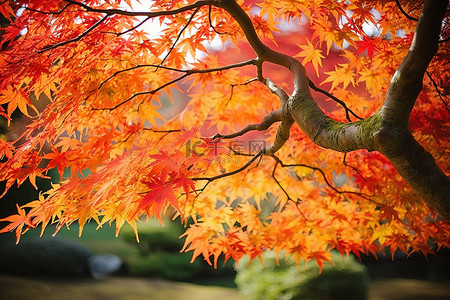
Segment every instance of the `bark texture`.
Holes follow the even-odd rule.
[[[408,127],[409,115],[422,88],[422,81],[428,65],[438,49],[438,42],[443,18],[448,4],[448,0],[426,0],[416,29],[416,33],[409,52],[393,77],[383,106],[378,112],[366,119],[355,122],[341,123],[326,116],[311,95],[308,78],[305,69],[298,60],[269,48],[259,39],[249,17],[234,0],[218,0],[215,5],[224,9],[240,24],[250,44],[258,56],[257,60],[259,65],[266,61],[286,67],[292,73],[294,82],[294,91],[287,101],[282,101],[282,115],[281,122],[275,142],[266,150],[266,154],[272,154],[282,146],[289,137],[289,130],[294,120],[317,145],[337,151],[346,152],[361,149],[380,152],[385,155],[415,192],[440,215],[450,222],[450,180],[439,168],[432,157],[413,137]]]

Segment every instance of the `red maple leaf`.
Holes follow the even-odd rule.
[[[356,41],[357,46],[358,44],[358,50],[357,48],[356,54],[358,54],[362,53],[367,50],[368,56],[371,60],[373,57],[375,49],[376,50],[378,50],[377,46],[373,43],[372,39],[368,38],[369,37],[364,36],[362,41]]]

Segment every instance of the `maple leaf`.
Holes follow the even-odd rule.
[[[362,41],[358,41],[354,42],[359,46],[356,52],[356,54],[364,53],[362,52],[367,51],[369,59],[373,59],[374,53],[379,48],[373,43],[373,39],[369,38],[370,37],[363,36],[363,40]]]
[[[10,5],[9,1],[2,1],[0,4],[0,13],[11,22],[12,22],[12,16],[15,16],[15,14],[13,10],[10,6]]]
[[[21,113],[29,117],[31,117],[28,112],[28,107],[32,108],[37,114],[39,113],[36,108],[32,103],[29,97],[23,89],[19,89],[17,90],[11,86],[8,86],[6,90],[2,91],[2,95],[0,95],[0,104],[8,103],[7,112],[9,118],[18,107]]]
[[[321,275],[324,262],[325,261],[331,261],[332,254],[326,251],[314,251],[309,254],[309,258],[311,259],[315,259],[315,260],[319,267],[319,275],[320,273]]]
[[[330,82],[332,83],[330,90],[331,91],[335,89],[340,83],[343,83],[343,87],[345,90],[350,83],[354,86],[355,85],[354,76],[355,74],[350,70],[348,70],[347,65],[343,64],[339,64],[339,66],[335,66],[335,70],[333,71],[325,72],[328,76],[321,84],[321,85],[325,83]]]
[[[304,57],[302,64],[304,65],[309,62],[312,62],[313,66],[316,71],[316,74],[318,78],[319,76],[319,65],[322,66],[322,61],[321,59],[325,57],[321,54],[322,51],[313,46],[309,40],[308,38],[307,40],[307,45],[297,45],[303,50],[296,55],[296,56],[300,57]]]
[[[167,202],[171,203],[178,210],[178,205],[177,200],[174,193],[174,183],[166,180],[166,178],[161,179],[157,178],[150,178],[150,181],[142,181],[151,191],[146,192],[144,197],[139,201],[139,205],[137,211],[141,210],[145,210],[149,215],[153,215],[162,223],[161,215],[164,207]]]
[[[16,205],[18,213],[18,214],[7,217],[2,219],[0,219],[0,223],[2,221],[11,223],[6,226],[0,230],[0,234],[1,233],[7,232],[15,230],[16,234],[16,244],[18,244],[20,240],[20,239],[23,229],[24,226],[28,226],[30,228],[34,228],[35,226],[32,222],[30,218],[22,208],[17,205]]]
[[[69,161],[67,152],[59,152],[55,147],[51,147],[52,153],[50,153],[46,154],[43,158],[45,159],[49,159],[50,161],[47,168],[52,169],[50,168],[56,167],[59,173],[61,179],[63,176],[63,174],[66,167]]]
[[[13,152],[15,148],[11,142],[7,142],[2,139],[0,139],[0,159],[3,159],[5,156],[7,159],[12,157],[13,156]]]

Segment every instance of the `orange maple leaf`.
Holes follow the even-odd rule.
[[[312,62],[313,66],[316,71],[317,77],[319,77],[319,69],[318,71],[319,64],[322,68],[322,61],[321,59],[325,57],[321,54],[322,51],[313,46],[309,40],[308,38],[307,40],[307,45],[297,45],[303,50],[296,55],[298,57],[304,57],[302,64],[304,65],[309,62]]]
[[[30,218],[26,213],[24,209],[20,208],[16,203],[18,214],[12,215],[2,219],[0,219],[0,221],[11,222],[7,226],[3,228],[0,232],[1,233],[7,232],[15,230],[16,234],[16,244],[18,244],[19,243],[22,232],[25,225],[31,228],[34,228],[35,226],[32,222]]]

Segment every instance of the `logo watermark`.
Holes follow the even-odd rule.
[[[207,155],[205,153],[212,154],[210,160],[213,162],[224,164],[231,163],[238,163],[241,161],[236,157],[248,157],[250,160],[252,156],[265,149],[267,145],[267,141],[258,139],[259,140],[230,140],[226,142],[219,140],[214,140],[208,141],[205,146],[205,141],[201,140],[188,140],[185,145],[185,151],[186,157],[190,157],[191,155],[200,156]],[[264,158],[260,161],[263,162]]]

